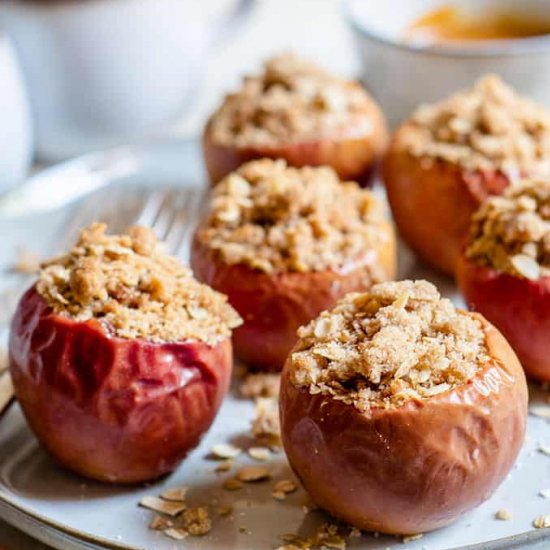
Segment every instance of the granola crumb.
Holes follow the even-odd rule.
[[[500,509],[495,514],[495,518],[498,520],[505,521],[509,521],[513,518],[509,510],[505,509]]]
[[[281,438],[279,417],[278,404],[277,399],[267,398],[259,398],[256,402],[256,406],[255,417],[252,422],[251,431],[257,442],[274,447],[279,447],[281,444]]]
[[[550,456],[550,445],[540,444],[538,446],[538,452],[547,456]]]
[[[149,525],[149,529],[157,531],[163,531],[167,529],[173,525],[171,520],[163,516],[157,515],[152,520]]]
[[[240,490],[243,486],[243,482],[238,479],[232,478],[225,480],[222,486],[226,490],[231,491]]]
[[[215,471],[218,473],[226,472],[230,470],[234,465],[234,463],[232,460],[228,459],[221,462],[216,466]]]
[[[536,517],[533,521],[533,526],[536,528],[546,528],[550,527],[550,514],[545,514],[547,515],[540,515]]]
[[[322,136],[352,132],[356,135],[371,135],[374,129],[372,118],[373,105],[370,96],[360,85],[328,73],[313,63],[292,54],[283,54],[267,61],[261,74],[245,78],[239,91],[227,96],[219,109],[214,113],[209,124],[211,136],[214,142],[221,145],[243,147],[276,145],[281,143],[317,139]]]
[[[248,527],[244,526],[239,526],[238,529],[239,533],[249,535],[252,533],[251,531]]]
[[[211,531],[212,525],[208,510],[206,507],[186,508],[181,517],[183,523],[183,527],[191,536],[203,536],[207,534]]]
[[[410,399],[424,400],[438,395],[470,380],[488,359],[484,332],[479,321],[471,315],[456,309],[450,301],[441,297],[434,285],[425,281],[404,281],[378,284],[365,293],[347,294],[332,311],[326,311],[298,331],[300,339],[290,359],[290,381],[298,387],[308,387],[311,394],[322,393],[363,410],[373,407],[386,407],[397,406]]]
[[[427,159],[438,159],[462,166],[468,170],[502,171],[513,180],[521,173],[544,174],[550,172],[550,110],[519,95],[495,75],[487,75],[476,82],[472,88],[457,93],[438,103],[420,106],[397,134],[397,146],[416,157]]]
[[[219,517],[225,518],[231,516],[233,513],[233,507],[230,505],[223,505],[218,507],[217,507],[216,511]]]
[[[203,341],[211,345],[229,337],[232,329],[240,324],[240,317],[227,302],[227,298],[195,280],[190,270],[182,265],[177,259],[165,253],[152,230],[144,227],[132,227],[126,235],[106,235],[106,224],[95,223],[82,230],[74,247],[65,255],[43,263],[36,289],[56,313],[68,316],[78,321],[99,320],[108,332],[122,338],[142,338],[155,342],[177,341],[191,339]]]
[[[342,268],[352,262],[365,262],[370,255],[393,236],[385,218],[381,202],[368,189],[362,189],[354,182],[342,182],[331,167],[289,167],[284,160],[262,159],[246,163],[218,183],[211,193],[208,214],[196,234],[197,240],[214,255],[218,256],[227,264],[242,264],[268,273],[289,271],[300,272]],[[373,281],[381,280],[384,276],[373,269]]]
[[[240,394],[244,397],[254,399],[264,397],[278,398],[279,394],[280,378],[280,373],[253,373],[247,375],[241,383],[239,387]]]
[[[468,244],[466,250],[467,257],[482,265],[490,266],[499,271],[532,280],[550,275],[550,180],[525,180],[507,188],[502,196],[489,198],[472,217]]]

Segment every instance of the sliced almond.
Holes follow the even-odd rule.
[[[266,480],[270,478],[270,473],[268,469],[264,467],[256,466],[246,466],[237,471],[237,479],[244,482],[254,482]]]
[[[161,498],[168,501],[184,502],[185,498],[188,488],[183,486],[179,486],[181,487],[176,487],[170,488],[166,490],[161,493]]]
[[[230,516],[233,512],[233,507],[229,505],[222,505],[216,508],[217,515],[221,517],[226,517]]]
[[[517,254],[510,259],[511,263],[518,273],[526,278],[532,280],[537,280],[540,276],[540,266],[537,261],[533,258],[527,255],[523,254]]]
[[[249,456],[256,460],[261,461],[269,461],[271,453],[269,449],[265,447],[251,447],[248,451]]]
[[[496,512],[495,517],[498,520],[504,521],[508,521],[512,519],[512,516],[510,512],[506,509],[501,509]]]
[[[323,547],[335,550],[346,550],[346,540],[341,537],[337,535],[332,535],[322,539],[322,547]]]
[[[537,417],[544,418],[550,420],[550,406],[546,405],[531,405],[528,410],[530,414]]]
[[[228,459],[229,460],[225,460],[216,466],[215,471],[219,473],[222,472],[226,472],[230,470],[233,467],[234,463],[233,461]]]
[[[549,445],[539,444],[538,448],[538,452],[547,456],[550,456],[550,447]]]
[[[541,497],[546,499],[550,499],[550,490],[548,489],[544,490],[540,490],[538,494]]]
[[[408,535],[404,536],[402,540],[405,544],[418,540],[423,537],[423,534],[416,534],[412,535]]]
[[[139,503],[142,507],[161,513],[174,517],[178,515],[186,509],[186,504],[179,502],[173,502],[167,501],[155,496],[144,496]]]
[[[241,449],[233,445],[225,443],[220,443],[222,444],[217,444],[213,446],[211,450],[211,454],[216,458],[223,459],[228,459],[237,457],[241,453]]]
[[[282,501],[286,499],[286,493],[285,493],[282,491],[273,491],[271,494],[274,499]]]
[[[274,491],[286,493],[286,494],[291,493],[297,490],[298,487],[297,487],[296,483],[291,480],[282,480],[278,482],[277,482],[274,487]]]
[[[172,527],[165,530],[164,529],[164,534],[170,538],[176,540],[184,540],[188,535],[187,531],[181,528],[176,528]]]
[[[550,527],[550,514],[545,514],[547,515],[541,515],[537,517],[533,520],[533,526],[536,528],[546,528]]]

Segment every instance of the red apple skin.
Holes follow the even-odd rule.
[[[373,283],[371,268],[373,264],[379,277],[377,282],[394,279],[396,272],[396,247],[393,229],[386,221],[381,226],[382,236],[379,241],[380,250],[373,250],[368,260],[345,271],[328,270],[319,272],[286,272],[273,274],[254,269],[244,264],[225,264],[195,237],[192,248],[191,264],[196,278],[228,296],[229,301],[245,321],[242,325],[233,331],[233,344],[236,355],[247,364],[261,370],[281,370],[287,356],[297,339],[296,330],[324,310],[332,308],[337,300],[349,292],[367,290]]]
[[[537,280],[530,280],[497,271],[490,267],[479,265],[462,254],[459,260],[457,271],[457,282],[469,308],[481,313],[503,333],[517,354],[528,377],[544,381],[550,381],[550,277],[544,277]]]
[[[290,166],[298,167],[309,166],[331,166],[342,180],[355,181],[364,186],[369,184],[388,142],[388,131],[384,116],[380,108],[372,99],[365,103],[364,111],[371,123],[370,132],[357,136],[357,128],[350,126],[349,131],[311,141],[297,142],[282,142],[273,146],[238,147],[219,144],[212,139],[212,117],[206,126],[203,136],[203,152],[207,169],[211,184],[214,185],[247,161],[264,158],[285,159]],[[358,87],[357,83],[349,83],[349,87]]]
[[[442,527],[487,499],[504,479],[514,462],[523,442],[526,422],[528,392],[524,373],[514,352],[501,334],[484,320],[487,344],[492,358],[469,383],[423,401],[409,401],[397,408],[374,409],[364,412],[324,394],[311,395],[307,389],[294,386],[290,381],[288,364],[284,368],[281,381],[280,408],[282,439],[291,466],[314,501],[335,516],[361,529],[392,534],[420,533]]]
[[[97,320],[78,322],[53,312],[32,286],[21,299],[12,322],[9,345],[10,369],[16,396],[31,428],[41,443],[61,465],[87,477],[105,482],[132,483],[154,479],[175,469],[188,452],[196,446],[213,421],[228,387],[232,368],[232,350],[229,338],[213,347],[197,340],[158,344],[138,339],[123,339],[107,335]]]
[[[382,175],[393,216],[402,236],[409,246],[427,263],[444,274],[454,276],[456,265],[461,248],[469,230],[471,216],[488,196],[501,194],[508,185],[510,180],[502,173],[483,171],[469,172],[457,165],[441,160],[433,160],[415,157],[398,147],[399,134],[398,130],[382,163]]]

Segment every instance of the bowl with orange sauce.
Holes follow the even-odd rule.
[[[370,1],[366,0],[348,0],[345,4],[347,15],[355,34],[363,64],[363,79],[384,109],[391,124],[395,125],[408,116],[419,104],[432,102],[447,96],[453,92],[470,86],[474,80],[486,73],[496,73],[521,93],[543,103],[550,104],[550,1],[545,0],[399,0]]]

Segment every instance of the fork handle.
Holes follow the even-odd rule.
[[[9,375],[9,371],[5,370],[0,375],[0,417],[5,413],[14,399],[14,392],[10,374]]]

